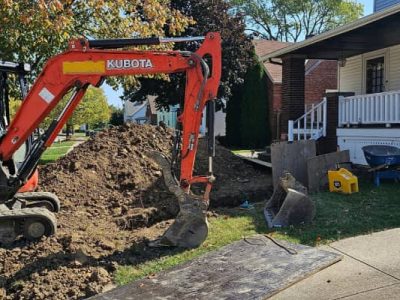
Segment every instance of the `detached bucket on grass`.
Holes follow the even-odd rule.
[[[269,228],[278,227],[285,227],[291,225],[297,225],[311,222],[315,215],[315,206],[308,196],[307,189],[300,183],[289,173],[285,173],[284,177],[280,178],[279,183],[270,199],[266,203],[264,210],[264,215]]]

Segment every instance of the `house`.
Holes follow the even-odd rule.
[[[161,109],[157,111],[157,120],[158,124],[161,120],[168,127],[172,128],[176,128],[177,118],[179,109],[179,105],[174,105],[169,107],[169,110]],[[226,114],[224,110],[220,110],[215,112],[214,132],[215,136],[225,136],[226,125],[225,120]],[[200,128],[200,134],[204,135],[207,131],[206,126],[206,115],[207,114],[203,113],[202,120]]]
[[[124,122],[132,122],[140,124],[143,124],[147,122],[146,113],[147,101],[143,102],[137,101],[133,102],[129,101],[125,101],[123,105],[124,117]]]
[[[157,111],[157,124],[160,124],[160,122],[163,122],[167,127],[172,128],[176,128],[177,119],[179,107],[179,105],[170,105],[168,109],[166,109],[162,108]]]
[[[359,164],[366,164],[362,150],[363,145],[382,144],[400,147],[400,8],[400,1],[392,1],[376,0],[374,6],[377,11],[373,14],[306,40],[286,47],[265,55],[261,59],[266,62],[276,59],[282,59],[282,90],[281,127],[288,135],[288,140],[307,139],[316,139],[320,154],[335,151],[338,147],[342,150],[349,149],[352,162]],[[310,59],[320,59],[337,60],[339,67],[338,76],[338,92],[328,93],[320,102],[304,114],[305,96],[305,61]]]
[[[310,59],[305,62],[305,95],[304,104],[306,109],[314,104],[319,103],[327,90],[336,90],[337,86],[337,62],[330,60]],[[280,120],[282,105],[282,60],[278,58],[273,60],[265,60],[263,64],[267,79],[267,83],[269,111],[269,117],[270,129],[272,140],[280,139],[281,133]],[[257,39],[252,41],[255,48],[255,52],[258,57],[263,57],[277,50],[293,45],[293,43],[288,43],[270,40]]]
[[[130,101],[126,101],[123,106],[124,118],[124,122],[133,122],[139,124],[148,124],[157,125],[157,114],[155,102],[156,97],[149,95],[146,101],[143,102],[139,101],[132,102]]]

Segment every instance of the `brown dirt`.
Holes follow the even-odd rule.
[[[155,238],[165,230],[179,210],[176,200],[164,187],[160,168],[144,154],[149,150],[157,150],[169,154],[172,140],[171,132],[158,127],[131,125],[125,125],[99,134],[94,138],[78,146],[67,155],[56,162],[41,168],[41,189],[58,194],[62,205],[61,212],[57,214],[58,222],[58,231],[56,236],[45,238],[38,242],[28,242],[21,240],[6,248],[0,248],[0,299],[82,299],[101,292],[112,285],[112,273],[118,265],[139,263],[166,254],[163,250],[148,249],[145,241]],[[228,205],[235,206],[246,198],[253,200],[268,196],[271,177],[244,163],[222,147],[218,146],[214,167],[217,179],[211,197],[212,206]],[[197,171],[205,171],[203,167],[209,165],[205,156],[205,146],[201,144]]]

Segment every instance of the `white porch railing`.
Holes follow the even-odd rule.
[[[288,128],[288,141],[313,139],[316,140],[326,135],[327,119],[327,101],[325,97],[320,103],[316,104],[312,104],[310,109],[302,116],[294,121],[289,119]]]
[[[385,124],[388,128],[392,124],[400,124],[400,91],[392,91],[373,94],[360,95],[348,97],[339,97],[339,127],[354,125],[371,124]]]

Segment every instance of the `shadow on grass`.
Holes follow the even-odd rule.
[[[293,242],[314,246],[327,243],[344,238],[400,227],[400,184],[392,182],[385,182],[379,187],[375,187],[372,183],[366,182],[360,182],[360,193],[348,195],[325,192],[311,195],[312,200],[314,200],[316,205],[316,215],[312,224],[278,229],[267,229],[265,225],[262,209],[262,204],[256,205],[256,211],[252,213],[253,221],[255,228],[258,233],[272,233],[276,238],[283,239]]]

